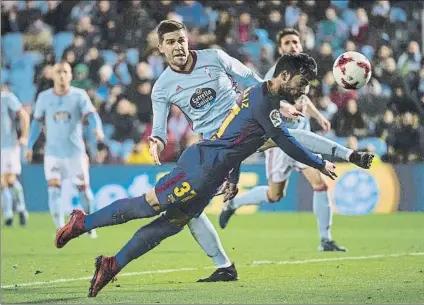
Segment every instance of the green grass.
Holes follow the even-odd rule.
[[[1,303],[200,303],[416,303],[424,303],[424,255],[407,255],[407,253],[424,253],[424,213],[401,213],[390,215],[372,215],[360,217],[335,216],[333,228],[334,239],[350,249],[348,253],[321,253],[317,252],[318,240],[315,219],[312,213],[282,214],[260,214],[235,216],[226,230],[217,229],[227,252],[238,268],[240,281],[228,283],[195,283],[198,278],[208,275],[213,271],[211,260],[205,256],[187,229],[177,236],[171,238],[149,253],[127,266],[121,273],[168,270],[168,273],[148,273],[125,276],[118,276],[118,282],[109,284],[96,298],[86,298],[90,279],[48,283],[60,279],[91,278],[94,266],[94,257],[100,254],[113,255],[123,246],[144,221],[136,221],[117,227],[111,227],[98,230],[99,238],[95,240],[83,236],[59,250],[53,246],[54,229],[50,216],[46,214],[32,214],[28,228],[2,229],[2,241],[1,282],[2,288]],[[303,260],[333,258],[338,260],[308,262]],[[256,261],[269,261],[264,265],[251,265]],[[275,263],[283,261],[297,261],[300,263],[282,264]],[[212,216],[215,225],[218,218]],[[192,268],[188,270],[174,270],[182,268]],[[347,257],[363,259],[341,259]],[[368,256],[381,255],[373,258]]]

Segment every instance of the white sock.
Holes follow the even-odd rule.
[[[12,194],[10,188],[3,188],[2,191],[2,202],[4,218],[6,219],[10,219],[13,218],[13,199]]]
[[[332,216],[332,212],[329,199],[328,192],[326,189],[321,191],[314,191],[313,196],[313,210],[316,217],[318,226],[320,239],[332,240],[331,234]]]
[[[17,179],[14,184],[12,186],[12,190],[14,191],[16,199],[17,199],[17,204],[16,208],[17,212],[26,212],[25,198],[24,197],[23,188],[21,184]]]
[[[65,218],[64,215],[63,210],[60,203],[60,188],[56,187],[48,187],[48,198],[49,196],[48,203],[50,212],[52,216],[57,229],[59,229],[64,226],[65,222]]]
[[[197,218],[194,218],[189,221],[188,226],[193,236],[205,253],[210,257],[211,257],[214,263],[217,268],[225,268],[233,265],[224,250],[218,235],[214,227],[204,212]]]
[[[95,212],[95,207],[94,196],[90,187],[88,187],[84,190],[79,192],[79,196],[80,202],[85,212],[88,214]]]
[[[243,194],[243,195],[235,197],[231,202],[231,203],[230,207],[236,209],[244,205],[259,205],[268,202],[268,198],[267,194],[268,190],[268,186],[256,186],[251,189]]]

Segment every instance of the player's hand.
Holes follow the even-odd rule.
[[[329,177],[333,180],[336,180],[334,179],[338,177],[337,176],[335,172],[336,166],[332,163],[326,160],[325,161],[325,166],[320,171],[325,175]]]
[[[282,115],[286,118],[290,120],[296,120],[300,118],[300,117],[304,117],[304,114],[296,109],[296,107],[290,104],[286,103],[281,103],[280,107],[280,111]]]
[[[259,152],[263,152],[268,149],[271,148],[275,147],[277,146],[275,142],[270,138],[256,151]]]
[[[237,184],[231,183],[227,181],[226,181],[222,190],[222,192],[224,195],[224,199],[223,201],[224,203],[228,201],[228,200],[232,200],[237,194],[238,193],[238,189]]]
[[[323,135],[324,134],[331,130],[331,125],[330,121],[329,121],[324,117],[323,117],[319,119],[318,122],[323,131]]]
[[[28,142],[28,137],[25,137],[21,136],[18,140],[19,144],[22,146],[26,146]]]
[[[26,150],[25,153],[25,158],[28,162],[32,162],[33,152],[32,150]]]
[[[161,165],[161,163],[159,157],[164,148],[164,144],[159,140],[153,137],[149,137],[149,145],[150,143],[149,151],[151,156],[153,157],[155,164],[160,165]]]
[[[100,128],[99,130],[95,129],[97,130],[93,130],[93,134],[95,135],[98,142],[103,142],[104,138],[104,134],[102,130]]]

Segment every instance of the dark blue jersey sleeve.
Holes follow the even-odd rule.
[[[267,134],[285,153],[294,159],[304,164],[317,169],[322,169],[325,164],[323,159],[309,151],[298,142],[289,132],[282,120],[282,117],[278,109],[271,109],[271,103],[265,100],[253,109],[253,115],[258,124],[264,129]]]

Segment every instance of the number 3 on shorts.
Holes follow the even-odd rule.
[[[175,187],[174,190],[174,194],[178,197],[180,197],[184,195],[191,190],[191,187],[189,183],[187,182],[182,182],[181,187]]]

